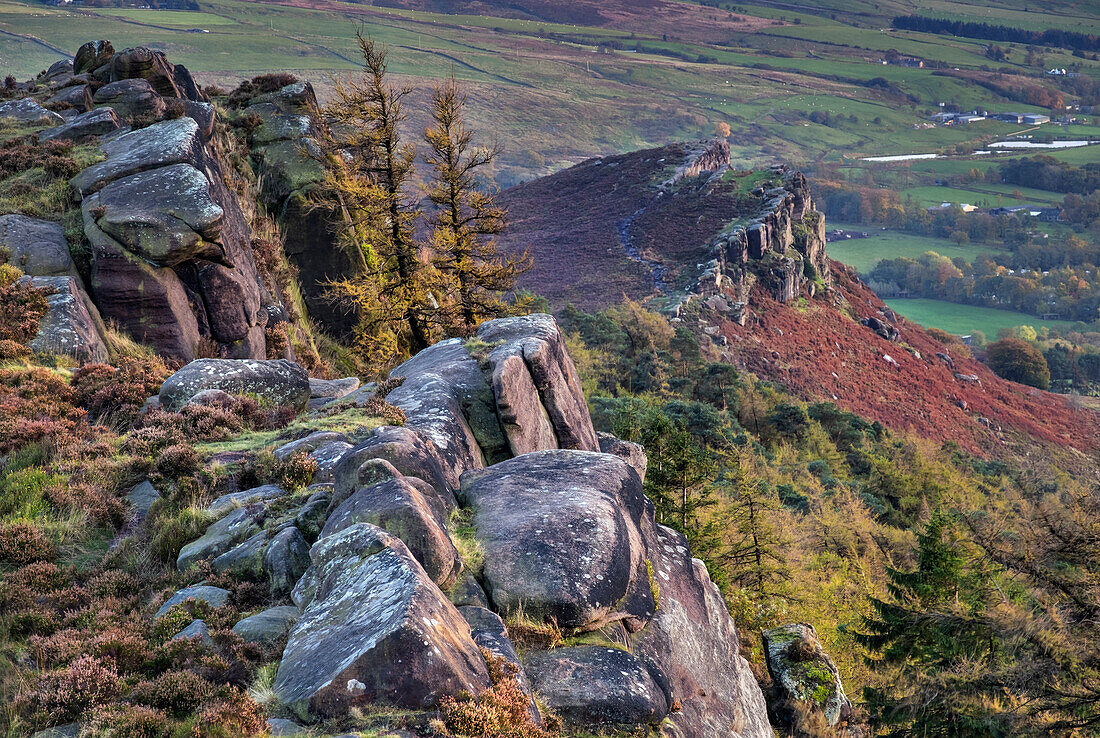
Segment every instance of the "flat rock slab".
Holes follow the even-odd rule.
[[[9,254],[8,261],[29,276],[78,276],[70,252],[63,226],[59,223],[32,218],[17,214],[0,215],[0,248],[6,249]]]
[[[670,700],[641,661],[625,650],[600,646],[579,646],[538,653],[528,653],[525,657],[526,672],[537,694],[569,724],[588,726],[658,725],[671,709]]]
[[[344,434],[330,431],[316,431],[304,437],[282,445],[273,452],[274,457],[281,462],[298,453],[304,453],[308,454],[320,447],[333,442],[347,442],[347,438]],[[311,385],[314,380],[310,379]]]
[[[97,225],[127,249],[158,266],[174,266],[199,258],[215,261],[225,260],[224,250],[218,242],[223,222],[223,210],[212,198],[209,182],[204,174],[189,164],[176,164],[120,178],[103,187],[96,197]]]
[[[188,116],[176,119],[163,121],[118,137],[99,146],[109,157],[104,161],[87,168],[70,180],[72,187],[83,196],[99,190],[116,179],[152,169],[183,163],[199,166],[202,160],[202,147],[198,124]]]
[[[177,569],[183,571],[193,563],[204,559],[217,557],[229,551],[258,532],[267,512],[262,504],[256,503],[251,505],[234,510],[210,526],[202,537],[184,546],[177,559]]]
[[[62,116],[43,107],[33,99],[23,98],[15,101],[0,102],[0,119],[9,119],[24,123],[48,125],[56,125],[64,122]]]
[[[161,387],[160,399],[166,409],[177,410],[198,392],[208,389],[219,389],[237,395],[253,395],[268,401],[277,406],[289,406],[300,410],[305,408],[309,400],[308,376],[305,370],[295,363],[285,360],[221,359],[199,359],[191,362],[167,379]]]
[[[641,624],[656,607],[648,581],[641,527],[649,505],[642,492],[642,482],[632,467],[616,456],[581,451],[551,450],[524,455],[463,476],[460,499],[475,510],[474,527],[485,552],[483,579],[491,601],[500,612],[519,610],[539,618],[552,618],[564,628],[592,629],[612,620],[630,618]]]
[[[300,612],[297,607],[289,606],[280,606],[265,610],[245,618],[235,624],[232,630],[246,641],[264,646],[269,646],[278,642],[287,636],[291,628],[300,616]]]
[[[327,380],[314,378],[310,378],[309,382],[312,398],[331,398],[338,399],[346,396],[359,389],[361,383],[357,377],[347,377],[347,378]]]
[[[68,356],[83,362],[101,363],[108,361],[108,350],[98,328],[103,322],[93,304],[76,278],[71,276],[23,276],[18,282],[50,290],[47,298],[49,309],[46,315],[41,319],[38,332],[28,345],[37,352],[48,352]]]
[[[440,698],[466,691],[477,695],[489,686],[487,667],[470,634],[470,626],[437,588],[401,540],[370,524],[357,524],[316,543],[310,553],[312,566],[295,590],[296,600],[304,604],[302,615],[291,631],[273,688],[281,703],[293,710],[323,718],[344,715],[351,709],[379,702],[411,709],[437,708]]]
[[[182,604],[191,599],[208,603],[212,607],[216,608],[224,606],[228,601],[230,593],[226,589],[204,585],[197,585],[182,589],[177,592],[159,608],[154,617],[159,618],[167,614],[170,609],[176,605]]]
[[[40,141],[59,140],[79,141],[89,137],[106,135],[120,129],[121,125],[115,112],[109,108],[103,108],[82,113],[61,125],[41,131],[38,137]]]
[[[263,485],[261,486],[223,495],[214,500],[207,508],[206,512],[218,518],[236,508],[242,507],[259,502],[269,502],[280,498],[288,494],[287,490],[277,485]]]

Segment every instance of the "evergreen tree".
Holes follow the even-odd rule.
[[[858,642],[872,652],[868,662],[877,671],[893,671],[889,688],[864,688],[864,698],[873,725],[887,736],[989,737],[1006,735],[1005,719],[990,697],[984,677],[999,661],[1000,645],[990,621],[986,616],[990,579],[981,567],[970,565],[960,543],[952,538],[953,526],[950,515],[936,510],[917,537],[917,567],[911,571],[887,568],[889,600],[870,598],[874,614],[864,619],[864,632],[855,635]]]
[[[422,261],[412,225],[421,213],[407,190],[414,167],[415,148],[402,140],[400,128],[406,117],[402,104],[413,88],[392,86],[387,80],[386,47],[356,32],[365,70],[360,79],[337,80],[333,102],[324,109],[325,125],[320,137],[320,158],[326,170],[326,179],[316,196],[335,204],[338,220],[335,226],[341,243],[357,257],[359,272],[329,285],[330,299],[350,306],[357,314],[355,345],[369,362],[380,367],[429,346],[434,338],[432,331],[434,270]]]
[[[527,254],[503,257],[499,255],[493,237],[505,227],[506,211],[497,204],[494,193],[479,188],[478,175],[493,164],[499,152],[497,148],[475,148],[472,144],[472,133],[466,128],[463,115],[466,98],[453,78],[434,89],[430,105],[432,124],[424,133],[429,149],[427,161],[433,168],[433,177],[427,192],[436,209],[431,242],[436,267],[446,280],[446,292],[441,316],[450,332],[465,335],[471,333],[482,320],[507,314],[513,310],[501,300],[502,295],[513,288],[518,275],[530,268],[531,262]]]

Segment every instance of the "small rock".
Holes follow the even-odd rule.
[[[232,627],[234,632],[248,642],[264,646],[268,646],[277,643],[286,637],[290,629],[301,614],[297,607],[289,606],[280,606],[271,608],[245,618]]]
[[[289,494],[286,490],[276,485],[262,485],[262,486],[224,495],[216,499],[208,506],[206,511],[214,516],[220,516],[234,509],[260,502],[269,502]]]
[[[69,106],[77,112],[82,113],[89,111],[93,105],[93,99],[88,85],[74,85],[63,89],[49,98],[46,102],[51,105],[64,105]]]
[[[267,720],[268,734],[273,737],[286,736],[296,736],[305,735],[306,729],[290,720],[279,718],[270,718]]]
[[[360,388],[360,380],[356,377],[348,377],[348,378],[329,380],[310,378],[309,383],[312,398],[343,398]]]
[[[762,631],[768,669],[777,688],[782,702],[780,712],[790,712],[794,707],[793,703],[801,703],[823,714],[828,727],[834,727],[852,717],[852,706],[844,692],[838,671],[832,659],[824,652],[812,626],[805,624],[793,624]],[[793,716],[788,714],[787,719],[791,720]]]
[[[309,453],[321,446],[328,443],[340,441],[346,442],[347,438],[344,434],[328,431],[317,431],[304,437],[281,446],[274,451],[274,457],[281,462],[299,452]]]
[[[54,140],[64,140],[79,141],[92,136],[100,136],[118,130],[121,126],[113,110],[105,108],[84,112],[61,125],[46,129],[39,134],[39,141]]]
[[[63,226],[59,223],[31,218],[17,214],[0,215],[0,248],[7,249],[8,261],[29,276],[70,276],[77,277],[78,273],[71,257]]]
[[[230,593],[226,589],[204,585],[197,585],[182,589],[177,592],[159,608],[154,617],[159,618],[165,615],[173,606],[184,603],[189,599],[205,602],[215,608],[224,606],[228,601]]]
[[[161,496],[159,492],[152,484],[149,480],[145,480],[131,489],[126,498],[132,509],[137,513],[139,517],[144,517],[152,506]]]
[[[177,570],[183,571],[196,561],[220,556],[259,531],[266,514],[263,504],[252,504],[233,511],[210,526],[202,537],[184,546],[181,550],[177,560]]]
[[[304,409],[309,399],[308,375],[302,367],[288,360],[216,359],[199,359],[189,363],[166,380],[161,388],[160,399],[168,410],[177,410],[196,394],[205,389],[216,388],[235,394],[255,395],[276,405]]]
[[[10,119],[22,123],[46,125],[56,125],[64,122],[62,116],[43,107],[31,98],[23,98],[18,100],[0,102],[0,119]]]
[[[283,594],[289,592],[299,580],[310,564],[309,552],[310,546],[297,528],[292,526],[283,529],[274,536],[263,555],[263,569],[268,578],[273,594]]]
[[[204,621],[200,619],[195,619],[188,626],[172,637],[172,640],[183,640],[198,639],[204,646],[211,647],[214,645],[207,626]]]

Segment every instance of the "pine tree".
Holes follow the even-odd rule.
[[[731,465],[736,471],[722,480],[722,488],[729,506],[724,510],[724,523],[728,541],[721,558],[723,566],[732,581],[752,592],[755,598],[762,599],[783,594],[783,584],[787,578],[787,562],[783,553],[784,541],[774,518],[781,504],[775,491],[761,479],[752,478],[743,468],[739,460]]]
[[[412,225],[421,212],[407,191],[414,169],[415,147],[403,142],[400,129],[406,117],[402,104],[413,88],[388,83],[385,47],[356,32],[364,67],[362,78],[336,81],[334,100],[322,113],[326,123],[320,137],[320,157],[327,176],[316,197],[336,205],[337,221],[335,225],[341,243],[357,256],[359,272],[329,285],[330,299],[350,305],[357,312],[356,346],[373,365],[382,366],[429,346],[434,337],[432,331],[434,270],[422,261]]]
[[[427,161],[433,168],[433,177],[428,190],[429,197],[436,209],[431,240],[435,266],[447,282],[441,317],[450,331],[462,335],[470,334],[483,320],[508,314],[514,309],[503,302],[502,295],[514,287],[517,276],[531,267],[529,255],[499,256],[494,236],[505,227],[506,211],[497,204],[494,192],[479,188],[479,175],[493,164],[499,152],[498,147],[475,148],[463,118],[466,97],[452,76],[450,80],[434,89],[430,106],[432,122],[424,134],[429,150]]]

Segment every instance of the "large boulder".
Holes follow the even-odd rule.
[[[445,589],[455,582],[462,568],[461,559],[439,515],[438,505],[433,507],[432,501],[405,478],[401,477],[362,487],[331,512],[321,534],[321,540],[357,523],[370,523],[383,529],[401,539],[434,582],[441,588]]]
[[[459,339],[451,339],[436,344],[422,351],[392,371],[391,378],[403,378],[404,382],[386,397],[386,401],[401,408],[406,414],[406,427],[413,429],[432,441],[445,461],[444,467],[450,486],[457,487],[459,474],[507,458],[510,454],[496,415],[493,394],[477,362],[468,352]]]
[[[312,566],[294,592],[304,611],[290,633],[273,689],[280,702],[303,717],[334,717],[346,714],[350,709],[378,702],[411,709],[434,709],[441,697],[462,692],[479,693],[490,686],[486,664],[471,636],[469,626],[399,539],[370,524],[356,524],[315,544],[310,553]]]
[[[0,120],[10,120],[26,124],[51,126],[63,123],[64,119],[58,114],[48,110],[31,98],[21,98],[17,100],[0,102]]]
[[[71,257],[63,226],[59,223],[36,219],[17,214],[0,215],[0,249],[8,251],[8,261],[29,276],[57,276],[68,275],[76,277],[78,273]]]
[[[387,462],[403,476],[423,480],[435,490],[434,496],[449,512],[455,505],[451,484],[452,478],[458,484],[452,472],[448,474],[449,466],[433,442],[407,427],[382,426],[374,430],[370,437],[343,454],[335,467],[334,478],[337,504],[362,485],[375,481],[363,477],[361,470],[366,463],[379,458]]]
[[[711,581],[703,561],[692,558],[686,539],[680,534],[664,526],[650,524],[646,535],[658,605],[655,615],[643,630],[633,636],[632,652],[658,674],[674,699],[681,703],[681,709],[668,715],[664,733],[675,738],[692,738],[705,735],[730,735],[739,738],[774,738],[763,694],[749,664],[741,654],[740,638],[721,593]]]
[[[127,251],[98,228],[90,211],[84,208],[84,230],[92,249],[91,290],[105,317],[115,321],[139,341],[153,346],[170,357],[187,361],[193,358],[200,339],[199,325],[185,287],[177,274],[169,268],[154,266]]]
[[[100,363],[108,361],[108,351],[101,334],[102,319],[77,278],[70,276],[23,276],[18,282],[49,290],[47,298],[49,310],[40,322],[39,330],[28,346],[38,352],[49,352],[68,356],[83,362]]]
[[[108,40],[98,40],[85,43],[76,52],[73,62],[73,73],[78,74],[94,71],[110,61],[114,53],[113,45]]]
[[[264,573],[274,593],[285,594],[293,588],[310,565],[309,552],[310,546],[299,530],[293,526],[287,526],[274,535],[264,551],[262,561]]]
[[[127,79],[107,84],[96,91],[93,97],[93,103],[110,106],[119,117],[129,122],[139,119],[159,120],[165,113],[166,106],[164,100],[145,79]]]
[[[204,174],[189,164],[175,164],[117,179],[89,197],[87,206],[96,214],[98,227],[131,252],[155,265],[172,267],[197,258],[219,261],[226,259],[223,247],[218,241],[223,220],[223,209],[212,200],[208,179]],[[114,115],[108,107],[85,115],[94,115],[104,112]]]
[[[794,709],[798,705],[820,713],[831,729],[852,718],[852,706],[843,689],[838,669],[821,645],[812,626],[800,623],[782,626],[762,631],[766,662],[777,692],[775,704],[778,717],[785,722],[792,722]]]
[[[460,497],[465,506],[473,507],[475,532],[486,553],[482,579],[495,608],[504,613],[520,609],[537,618],[552,619],[565,628],[590,630],[615,620],[624,620],[635,631],[652,615],[656,605],[650,585],[641,528],[652,507],[643,494],[641,480],[631,466],[617,456],[581,451],[551,450],[527,454],[463,476]]]
[[[564,339],[553,317],[544,313],[488,321],[479,327],[477,336],[480,341],[494,346],[488,358],[492,371],[492,384],[498,410],[514,454],[554,447],[591,451],[599,451],[599,443],[590,418],[577,371],[565,347]],[[553,445],[546,446],[551,429],[555,437]],[[532,389],[537,390],[537,396],[532,398]]]
[[[199,92],[189,73],[168,61],[164,53],[144,47],[137,47],[120,51],[111,58],[111,80],[116,81],[124,79],[139,78],[148,81],[159,94],[166,97],[185,98],[205,102],[205,97]]]
[[[217,389],[236,395],[254,395],[275,405],[304,409],[309,401],[308,375],[303,368],[292,362],[283,359],[266,361],[246,359],[199,359],[189,363],[166,380],[162,385],[159,396],[163,406],[170,410],[178,410],[195,395],[204,390]]]
[[[595,645],[563,648],[545,652],[527,653],[524,660],[535,690],[547,706],[559,714],[569,725],[600,727],[658,725],[671,710],[670,698],[639,659],[623,649]],[[730,735],[726,732],[704,735]]]

